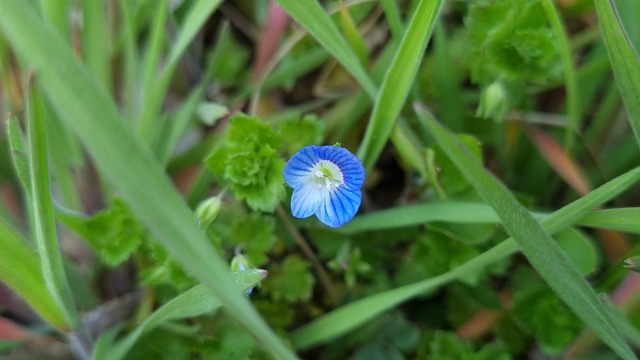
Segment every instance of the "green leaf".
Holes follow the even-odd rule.
[[[433,150],[434,150],[435,160],[439,177],[438,181],[447,194],[453,194],[460,193],[469,188],[470,184],[461,173],[459,169],[454,164],[446,155],[446,151],[439,144],[435,144]],[[461,134],[456,135],[460,142],[464,144],[470,154],[480,162],[483,161],[482,151],[479,140],[471,135]]]
[[[279,133],[284,144],[285,154],[292,155],[303,147],[310,144],[319,144],[322,140],[324,136],[324,123],[319,121],[317,117],[313,115],[306,115],[301,118],[297,117],[290,118],[281,122],[279,126]]]
[[[30,177],[28,159],[25,149],[24,142],[24,135],[16,117],[10,116],[7,122],[7,129],[11,153],[11,157],[13,161],[14,168],[25,193],[30,194],[31,192]]]
[[[107,24],[109,14],[105,9],[106,4],[102,1],[87,1],[81,3],[82,9],[83,27],[81,32],[83,56],[88,67],[104,87],[110,92],[112,87],[111,66],[110,62],[111,58],[111,46],[109,36],[109,28]]]
[[[594,2],[597,13],[604,42],[606,46],[611,64],[615,77],[617,83],[629,116],[630,123],[639,146],[640,146],[640,102],[637,100],[640,99],[640,60],[621,27],[620,22],[615,13],[612,2],[607,0],[600,0]]]
[[[47,136],[45,128],[45,117],[41,95],[38,86],[32,86],[30,93],[27,120],[28,125],[27,130],[29,145],[30,190],[31,188],[30,205],[34,237],[41,263],[41,270],[44,275],[45,283],[51,294],[65,311],[66,324],[72,328],[76,328],[79,324],[79,320],[66,276],[58,240],[52,202],[47,147]]]
[[[418,5],[406,30],[403,38],[382,83],[380,90],[377,95],[372,113],[363,139],[358,150],[357,155],[362,161],[366,169],[371,169],[391,134],[401,110],[409,93],[422,59],[428,41],[432,32],[443,1],[439,0],[434,1],[422,0]]]
[[[171,79],[181,57],[191,42],[202,28],[209,17],[222,2],[221,0],[196,0],[189,3],[190,7],[187,12],[184,19],[180,25],[172,47],[169,53],[169,59],[159,75],[152,77],[153,81],[148,88],[148,97],[146,93],[142,108],[143,112],[140,119],[139,130],[142,137],[152,143],[156,142],[155,136],[158,136],[157,127],[157,120]],[[163,37],[163,32],[157,33],[158,38]],[[162,25],[163,22],[158,21],[158,26]],[[170,2],[163,0],[167,4]]]
[[[108,265],[115,266],[126,260],[138,247],[146,236],[146,230],[133,215],[130,210],[122,200],[116,198],[112,202],[111,206],[107,209],[94,214],[91,218],[75,215],[69,212],[58,212],[58,216],[64,223],[83,237]]]
[[[158,158],[163,163],[167,163],[177,146],[181,138],[187,130],[191,122],[193,116],[202,100],[205,90],[205,85],[209,80],[206,75],[198,85],[191,92],[188,97],[173,114],[169,117],[169,121],[165,123],[165,127],[160,140],[156,142],[154,148]]]
[[[231,112],[225,105],[213,102],[203,102],[198,105],[196,109],[196,113],[200,119],[202,123],[208,126],[213,126],[217,121],[225,116]]]
[[[481,224],[491,224],[499,222],[499,219],[491,207],[481,203],[450,201],[444,202],[434,202],[426,204],[408,205],[369,213],[357,216],[350,222],[341,227],[339,231],[344,231],[348,233],[357,232],[399,228],[403,227],[412,226],[434,222]]]
[[[268,259],[266,253],[274,246],[276,239],[274,233],[275,223],[274,218],[258,214],[253,214],[247,218],[241,218],[233,224],[231,232],[232,240],[235,244],[239,245],[242,250],[246,255],[254,266],[260,266],[266,263]]]
[[[95,359],[116,360],[124,358],[127,353],[135,344],[138,339],[144,334],[166,322],[199,316],[205,314],[211,313],[219,308],[220,304],[211,295],[207,288],[202,285],[198,285],[185,292],[163,305],[137,326],[135,330],[123,339],[114,344],[112,344],[106,349],[106,343],[96,349]],[[244,291],[255,286],[267,276],[266,271],[259,269],[249,269],[242,271],[232,273],[234,280]]]
[[[514,322],[525,332],[534,337],[544,352],[550,354],[557,354],[568,346],[576,337],[584,327],[582,323],[552,291],[539,279],[538,275],[528,269],[519,268],[512,276]]]
[[[423,341],[423,345],[419,351],[420,357],[436,360],[458,359],[473,360],[507,360],[512,359],[510,355],[501,343],[488,344],[484,346],[479,350],[474,350],[470,342],[459,338],[455,333],[442,331],[439,330],[431,335],[427,335]]]
[[[254,210],[274,211],[284,196],[284,189],[282,175],[285,163],[278,153],[280,146],[280,140],[278,136],[268,123],[262,122],[255,118],[236,113],[230,121],[225,140],[225,145],[217,150],[207,159],[207,163],[211,170],[234,189],[238,198],[246,200],[247,204]]]
[[[597,245],[594,240],[585,233],[575,228],[569,227],[557,233],[554,237],[560,247],[575,264],[582,275],[587,276],[597,270],[600,264],[599,251]]]
[[[386,19],[389,25],[393,39],[399,42],[404,32],[404,27],[400,13],[399,6],[397,2],[393,0],[382,0],[381,2],[384,10]]]
[[[563,66],[567,103],[567,129],[565,139],[565,148],[570,150],[573,145],[576,132],[581,128],[580,119],[581,121],[580,104],[581,92],[578,85],[575,66],[573,58],[572,49],[567,30],[561,19],[561,15],[552,0],[542,0],[541,3],[558,40],[558,46]]]
[[[614,5],[620,24],[629,42],[636,52],[636,56],[640,56],[640,25],[636,20],[640,14],[640,3],[623,0],[612,0],[612,4]]]
[[[501,0],[490,2],[478,2],[471,5],[465,23],[468,27],[472,47],[471,56],[475,58],[472,71],[472,78],[475,83],[487,85],[500,78],[504,78],[521,83],[532,82],[545,82],[557,64],[557,47],[553,32],[549,29],[544,9],[539,1],[517,0]]]
[[[187,49],[193,40],[201,30],[206,21],[222,2],[221,0],[197,0],[189,3],[190,6],[186,15],[183,20],[178,33],[171,49],[169,59],[169,63],[173,64],[177,63],[182,55]]]
[[[223,23],[219,32],[218,38],[210,59],[212,71],[212,77],[223,85],[228,85],[241,84],[246,81],[240,74],[245,70],[249,61],[249,51],[237,43],[233,37],[230,29],[228,23]]]
[[[291,360],[296,357],[269,328],[228,275],[228,265],[219,255],[193,220],[193,215],[161,167],[146,147],[136,138],[120,115],[115,103],[79,61],[67,44],[63,42],[49,26],[41,21],[35,8],[30,2],[6,2],[0,14],[0,31],[13,48],[33,69],[50,99],[66,125],[76,133],[93,159],[98,170],[119,192],[136,214],[173,256],[193,275],[206,286],[227,311],[249,331],[257,337],[274,357]],[[208,5],[219,2],[200,1],[196,4]],[[78,102],[79,93],[84,98]]]
[[[397,285],[404,285],[416,282],[422,279],[428,279],[447,272],[476,257],[480,252],[477,248],[455,240],[443,235],[435,233],[426,233],[419,238],[419,240],[413,243],[406,256],[400,264],[394,278]],[[479,271],[471,276],[467,276],[463,280],[468,283],[475,284],[482,276],[487,271]]]
[[[0,280],[7,285],[23,299],[50,324],[60,329],[68,329],[70,326],[64,310],[45,284],[42,272],[42,265],[38,255],[22,236],[0,217]]]
[[[635,359],[633,354],[616,329],[593,290],[585,280],[575,265],[559,247],[558,245],[544,229],[500,182],[483,168],[460,142],[421,108],[416,108],[418,115],[428,126],[436,140],[467,179],[488,204],[492,206],[500,218],[505,229],[514,239],[529,261],[561,299],[606,343],[620,356],[626,359]]]
[[[314,279],[310,271],[311,264],[297,255],[293,254],[286,257],[281,264],[277,263],[272,263],[269,269],[270,276],[264,281],[264,290],[270,293],[271,297],[275,300],[283,299],[289,302],[294,302],[302,300],[307,300],[311,297]]]
[[[347,7],[342,3],[340,3],[340,25],[347,41],[362,64],[365,66],[369,63],[369,52],[367,46],[356,25]]]
[[[580,224],[588,227],[601,228],[621,231],[635,233],[640,233],[640,223],[638,220],[640,217],[640,208],[620,208],[618,209],[611,209],[595,211],[589,214],[580,220]]]
[[[335,24],[316,0],[277,0],[278,4],[297,22],[301,25],[325,48],[339,61],[360,84],[370,97],[375,98],[377,91],[376,86],[370,79],[358,58],[345,39],[340,33]]]

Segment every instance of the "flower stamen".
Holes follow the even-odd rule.
[[[326,160],[320,160],[312,167],[312,172],[315,176],[314,178],[317,185],[317,188],[321,190],[325,189],[329,191],[332,191],[339,187],[343,182],[343,175],[338,165],[330,161]]]

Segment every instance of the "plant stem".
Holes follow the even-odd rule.
[[[318,259],[310,245],[290,220],[287,214],[280,204],[277,208],[278,215],[283,222],[294,239],[300,247],[304,255],[311,261],[314,268],[326,293],[328,294],[330,304],[334,305],[338,303],[338,297],[337,292],[328,274],[319,259]]]

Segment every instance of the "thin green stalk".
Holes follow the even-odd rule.
[[[338,296],[335,288],[329,276],[321,263],[308,243],[299,231],[291,222],[286,212],[281,206],[278,206],[277,211],[279,217],[284,222],[285,226],[300,248],[307,258],[311,261],[323,287],[329,298],[331,303],[336,304],[338,300]]]
[[[137,85],[138,63],[134,31],[135,27],[134,21],[134,17],[130,10],[131,2],[127,0],[120,0],[119,7],[123,24],[122,28],[123,34],[123,46],[124,70],[122,73],[123,90],[122,105],[123,111],[127,119],[131,122],[137,119],[141,111],[140,107],[139,94],[137,90]]]
[[[306,28],[309,33],[324,47],[342,63],[342,64],[360,84],[363,88],[371,97],[375,97],[377,92],[375,84],[370,79],[353,51],[345,39],[340,33],[335,24],[322,7],[318,1],[314,0],[276,0],[283,9],[299,23]]]
[[[64,310],[45,284],[42,271],[42,266],[39,256],[22,236],[6,222],[4,218],[0,218],[0,280],[9,287],[24,300],[44,319],[57,328],[62,329],[68,329],[70,325]]]
[[[55,221],[52,204],[48,162],[47,139],[42,100],[37,86],[32,86],[28,104],[27,122],[28,126],[30,182],[31,192],[31,204],[33,223],[33,233],[42,265],[42,270],[46,285],[52,295],[65,311],[66,323],[75,329],[79,324],[79,318],[74,305],[69,285],[67,281],[57,237]]]
[[[392,36],[393,40],[399,43],[402,38],[404,31],[404,26],[400,15],[398,6],[398,2],[394,0],[382,0],[381,2],[384,10],[387,22],[391,31]]]
[[[158,86],[156,77],[159,70],[158,67],[163,46],[165,42],[164,34],[168,13],[168,0],[158,0],[157,11],[154,16],[150,38],[145,54],[142,70],[144,73],[142,77],[142,103],[147,105],[155,94],[155,89]],[[152,141],[159,127],[158,121],[159,117],[143,116],[139,124],[139,132],[142,138],[148,141]],[[165,76],[162,83],[165,86]],[[166,86],[168,86],[168,79],[166,79]],[[160,94],[164,97],[164,91]]]
[[[175,70],[182,56],[209,16],[220,4],[223,0],[195,0],[191,5],[183,23],[179,29],[177,36],[170,51],[166,65],[155,78],[155,81],[150,89],[148,97],[145,93],[144,100],[142,106],[142,113],[139,125],[139,132],[149,145],[156,142],[155,136],[159,134],[157,130],[156,122],[161,111],[164,99]]]
[[[559,42],[561,59],[562,59],[567,99],[567,129],[565,133],[564,148],[569,153],[574,146],[576,134],[579,131],[581,123],[580,105],[580,95],[577,83],[575,67],[572,56],[572,50],[567,31],[555,6],[553,0],[543,0],[541,3],[545,10],[548,19],[556,35]]]
[[[431,1],[421,0],[418,5],[409,24],[389,69],[386,73],[382,84],[375,98],[374,107],[363,139],[358,150],[357,155],[362,161],[366,169],[371,169],[391,134],[397,118],[408,95],[424,53],[426,46],[434,27],[439,12],[443,4],[442,0]]]
[[[640,145],[640,100],[640,61],[635,51],[629,42],[614,11],[614,7],[610,0],[598,0],[594,2],[602,35],[609,57],[614,74],[617,83],[629,116],[629,121],[633,130],[638,145]]]

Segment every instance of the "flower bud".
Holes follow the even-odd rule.
[[[214,196],[216,197],[211,197],[201,202],[195,210],[195,214],[196,220],[203,230],[206,230],[209,226],[216,218],[221,211],[222,203],[220,196]]]
[[[508,95],[503,83],[499,81],[495,81],[484,89],[481,94],[480,103],[476,112],[476,115],[484,118],[492,118],[496,121],[502,121],[508,109]]]
[[[238,254],[231,260],[231,264],[230,266],[232,271],[236,273],[246,271],[252,267],[247,258],[244,255]],[[250,295],[253,289],[253,287],[246,290],[246,295]],[[259,276],[263,276],[260,280],[266,277],[266,271],[261,270],[265,272],[264,276],[260,273]],[[251,269],[254,270],[258,270],[260,269]]]

